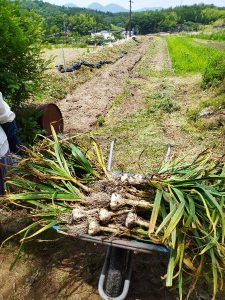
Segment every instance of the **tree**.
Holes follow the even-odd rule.
[[[49,34],[54,34],[52,35],[59,33],[60,31],[59,27],[56,25],[52,25],[50,28],[49,32],[51,33]]]
[[[205,23],[207,24],[213,22],[214,22],[219,19],[221,18],[225,18],[225,10],[220,9],[215,7],[207,7],[207,8],[203,10],[202,14],[204,18]]]
[[[174,31],[177,27],[178,20],[178,16],[177,16],[176,12],[170,12],[165,14],[164,13],[164,18],[161,23],[160,21],[160,26],[161,26],[163,31]]]
[[[18,108],[21,104],[34,90],[34,88],[39,78],[44,66],[44,60],[40,58],[42,37],[41,17],[34,12],[20,7],[20,3],[8,0],[0,0],[0,90],[6,98],[10,101],[14,108]]]

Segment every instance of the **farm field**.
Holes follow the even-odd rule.
[[[86,52],[87,52],[87,49],[85,48],[78,48],[62,47],[64,48],[48,49],[44,49],[43,57],[48,60],[51,59],[53,59],[53,63],[51,63],[50,67],[54,68],[55,66],[60,64],[64,64],[64,58],[66,59],[66,63],[74,61],[79,59],[80,56]]]
[[[217,54],[218,54],[219,50],[202,45],[195,41],[189,38],[182,37],[176,36],[171,36],[166,38],[168,43],[168,47],[172,57],[173,64],[176,74],[197,73],[203,72],[206,66],[208,60]]]
[[[49,100],[54,99],[62,111],[65,123],[65,134],[70,135],[92,134],[101,145],[107,158],[110,143],[113,138],[117,138],[113,163],[113,169],[148,174],[158,169],[164,159],[168,143],[172,144],[172,155],[190,160],[201,151],[210,147],[214,149],[214,155],[224,153],[225,137],[225,131],[224,126],[216,126],[206,130],[192,122],[189,116],[200,104],[216,97],[218,91],[213,89],[205,90],[201,88],[202,75],[208,59],[212,56],[218,54],[220,50],[208,47],[188,38],[172,36],[166,37],[142,37],[139,42],[129,41],[123,44],[94,53],[90,53],[87,57],[93,60],[104,59],[115,59],[123,51],[127,51],[126,55],[113,64],[92,72],[84,68],[73,74],[52,74],[57,78],[57,82],[63,82],[63,86],[69,83],[70,87],[57,98],[57,92]],[[97,282],[104,257],[105,248],[101,246],[91,245],[87,243],[56,236],[57,240],[45,243],[45,236],[34,243],[27,243],[23,254],[13,272],[7,271],[16,252],[15,245],[11,243],[0,252],[1,269],[0,282],[0,299],[44,299],[48,300],[59,299],[80,300],[85,299],[96,300],[100,299],[97,292]],[[144,254],[135,255],[133,278],[128,300],[138,299],[143,300],[177,300],[177,294],[164,287],[161,278],[166,270],[167,258],[153,254],[152,257]],[[211,299],[207,290],[199,288],[194,292],[193,300],[202,299]],[[85,54],[82,48],[81,53],[77,53],[70,60],[80,57]],[[218,296],[218,300],[225,298]]]

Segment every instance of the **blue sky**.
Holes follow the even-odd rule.
[[[172,1],[164,0],[133,0],[133,5],[134,9],[137,9],[145,7],[162,7],[167,8],[165,7],[175,6],[183,4],[192,5],[190,4],[198,3],[213,4],[219,6],[225,6],[225,0],[170,0]],[[94,2],[97,2],[103,5],[106,5],[111,3],[115,3],[124,7],[128,8],[128,0],[44,0],[44,1],[59,5],[62,5],[68,3],[73,3],[81,7],[85,7]]]

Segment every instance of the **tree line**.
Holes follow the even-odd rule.
[[[129,15],[128,13],[107,13],[81,8],[74,8],[54,5],[38,0],[25,0],[21,2],[23,6],[30,10],[34,10],[42,16],[44,20],[44,27],[46,35],[54,34],[58,32],[62,32],[69,31],[73,33],[75,32],[80,35],[87,35],[92,32],[99,31],[104,29],[108,30],[112,29],[112,25],[128,29]],[[142,34],[155,33],[162,31],[168,32],[183,31],[181,30],[189,31],[198,30],[201,25],[206,25],[216,21],[219,19],[225,19],[225,8],[218,8],[213,5],[209,5],[199,4],[201,5],[183,6],[155,11],[137,12],[133,13],[132,20],[132,27],[136,33]]]

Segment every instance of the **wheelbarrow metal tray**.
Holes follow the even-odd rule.
[[[104,236],[92,236],[85,234],[78,236],[82,240],[91,242],[105,245],[110,246],[112,246],[125,249],[130,250],[137,252],[151,253],[153,251],[164,253],[169,253],[170,251],[167,247],[161,244],[156,244],[149,242],[145,242],[132,239],[120,238],[115,237],[107,238]]]

